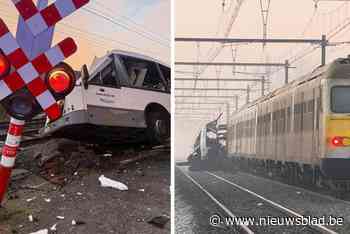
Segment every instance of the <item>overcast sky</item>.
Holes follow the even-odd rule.
[[[115,49],[130,50],[145,54],[159,59],[170,64],[170,0],[91,0],[85,8],[96,10],[103,15],[117,22],[118,23],[112,23],[107,20],[92,14],[86,11],[81,10],[68,17],[58,24],[55,33],[54,42],[56,43],[66,37],[70,37],[74,38],[78,45],[78,52],[67,61],[76,68],[80,68],[83,63],[90,64],[94,56],[102,56],[109,50]],[[16,29],[18,13],[10,0],[0,0],[0,17],[6,21],[14,33]],[[129,28],[128,30],[116,24],[121,24]],[[147,38],[139,36],[141,31]]]
[[[320,39],[322,34],[331,35],[331,31],[338,29],[343,25],[350,21],[349,3],[339,2],[320,2],[316,8],[313,0],[271,0],[268,28],[268,38],[311,38]],[[176,37],[223,37],[236,2],[235,0],[226,0],[226,6],[223,11],[221,0],[208,1],[196,0],[176,0],[176,18],[175,22],[176,28]],[[264,53],[261,45],[248,44],[237,46],[237,55],[236,62],[263,62],[265,57],[269,57],[269,62],[281,63],[292,56],[303,54],[306,51],[314,49],[309,45],[267,45]],[[233,26],[229,36],[235,38],[262,38],[262,21],[259,0],[245,0],[240,10],[238,17]],[[185,159],[188,155],[199,130],[207,122],[203,119],[187,120],[176,118],[176,132],[175,147],[177,159]],[[178,43],[176,45],[176,61],[195,61],[206,62],[211,48],[218,46],[212,43]],[[298,62],[294,64],[297,68],[290,71],[291,80],[310,71],[320,64],[320,50],[316,49],[315,51]],[[210,67],[200,77],[207,78],[232,78],[232,67],[222,68],[218,67]],[[327,62],[339,57],[346,57],[350,52],[350,47],[347,45],[327,48]],[[229,44],[222,51],[215,61],[220,62],[232,62],[232,49]],[[283,84],[284,77],[282,71],[273,75],[271,89],[277,88]],[[349,41],[349,26],[336,35],[330,41]],[[246,88],[247,83],[237,82],[233,85],[228,83],[221,83],[220,88]],[[265,72],[265,68],[251,68],[237,67],[235,71],[258,72]],[[180,81],[176,83],[176,87],[194,87],[193,81]],[[174,70],[184,72],[192,72],[197,69],[193,67],[177,66]],[[207,83],[198,81],[197,87],[218,87],[216,82]],[[252,98],[257,98],[260,94],[260,86],[256,84],[252,87],[257,91],[252,94]],[[236,92],[240,97],[240,105],[244,103],[246,99],[245,92]],[[176,77],[193,77],[189,73],[176,73]],[[190,91],[176,91],[180,96],[194,93]],[[222,91],[219,95],[232,95],[235,93]],[[208,95],[218,95],[217,91],[207,91]],[[192,101],[196,99],[178,99],[176,101]],[[238,78],[250,78],[242,75],[234,75]],[[201,91],[195,91],[199,94],[206,94]],[[199,110],[190,110],[194,112],[204,112]],[[182,107],[189,107],[191,105],[182,105]],[[230,2],[234,4],[230,9]],[[223,101],[222,98],[215,101]],[[189,112],[183,110],[177,112]],[[207,100],[214,101],[212,98]]]

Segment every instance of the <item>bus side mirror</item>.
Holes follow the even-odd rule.
[[[88,89],[88,87],[89,73],[86,65],[85,63],[82,67],[81,72],[81,80],[82,84],[85,89]]]

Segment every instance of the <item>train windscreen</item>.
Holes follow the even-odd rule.
[[[350,113],[350,86],[336,86],[331,89],[331,111],[335,113]]]

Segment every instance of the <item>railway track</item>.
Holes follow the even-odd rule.
[[[297,219],[303,218],[303,215],[274,201],[268,199],[242,186],[227,179],[210,172],[205,171],[197,172],[192,172],[185,169],[185,167],[177,167],[177,171],[181,171],[199,190],[207,196],[228,215],[227,217],[279,217]],[[337,232],[325,226],[315,223],[312,225],[297,226],[297,225],[262,226],[255,222],[254,223],[248,222],[250,225],[239,224],[239,229],[244,233],[326,233],[335,234]],[[228,222],[225,220],[224,224]]]

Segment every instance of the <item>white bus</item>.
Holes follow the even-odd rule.
[[[170,136],[170,94],[171,88],[170,67],[164,63],[143,55],[124,51],[111,51],[104,57],[94,59],[89,71],[85,68],[72,93],[67,96],[62,104],[63,114],[61,118],[53,122],[47,122],[44,131],[44,135],[51,135],[102,144],[127,143],[147,142],[153,144],[162,144],[169,140]]]

